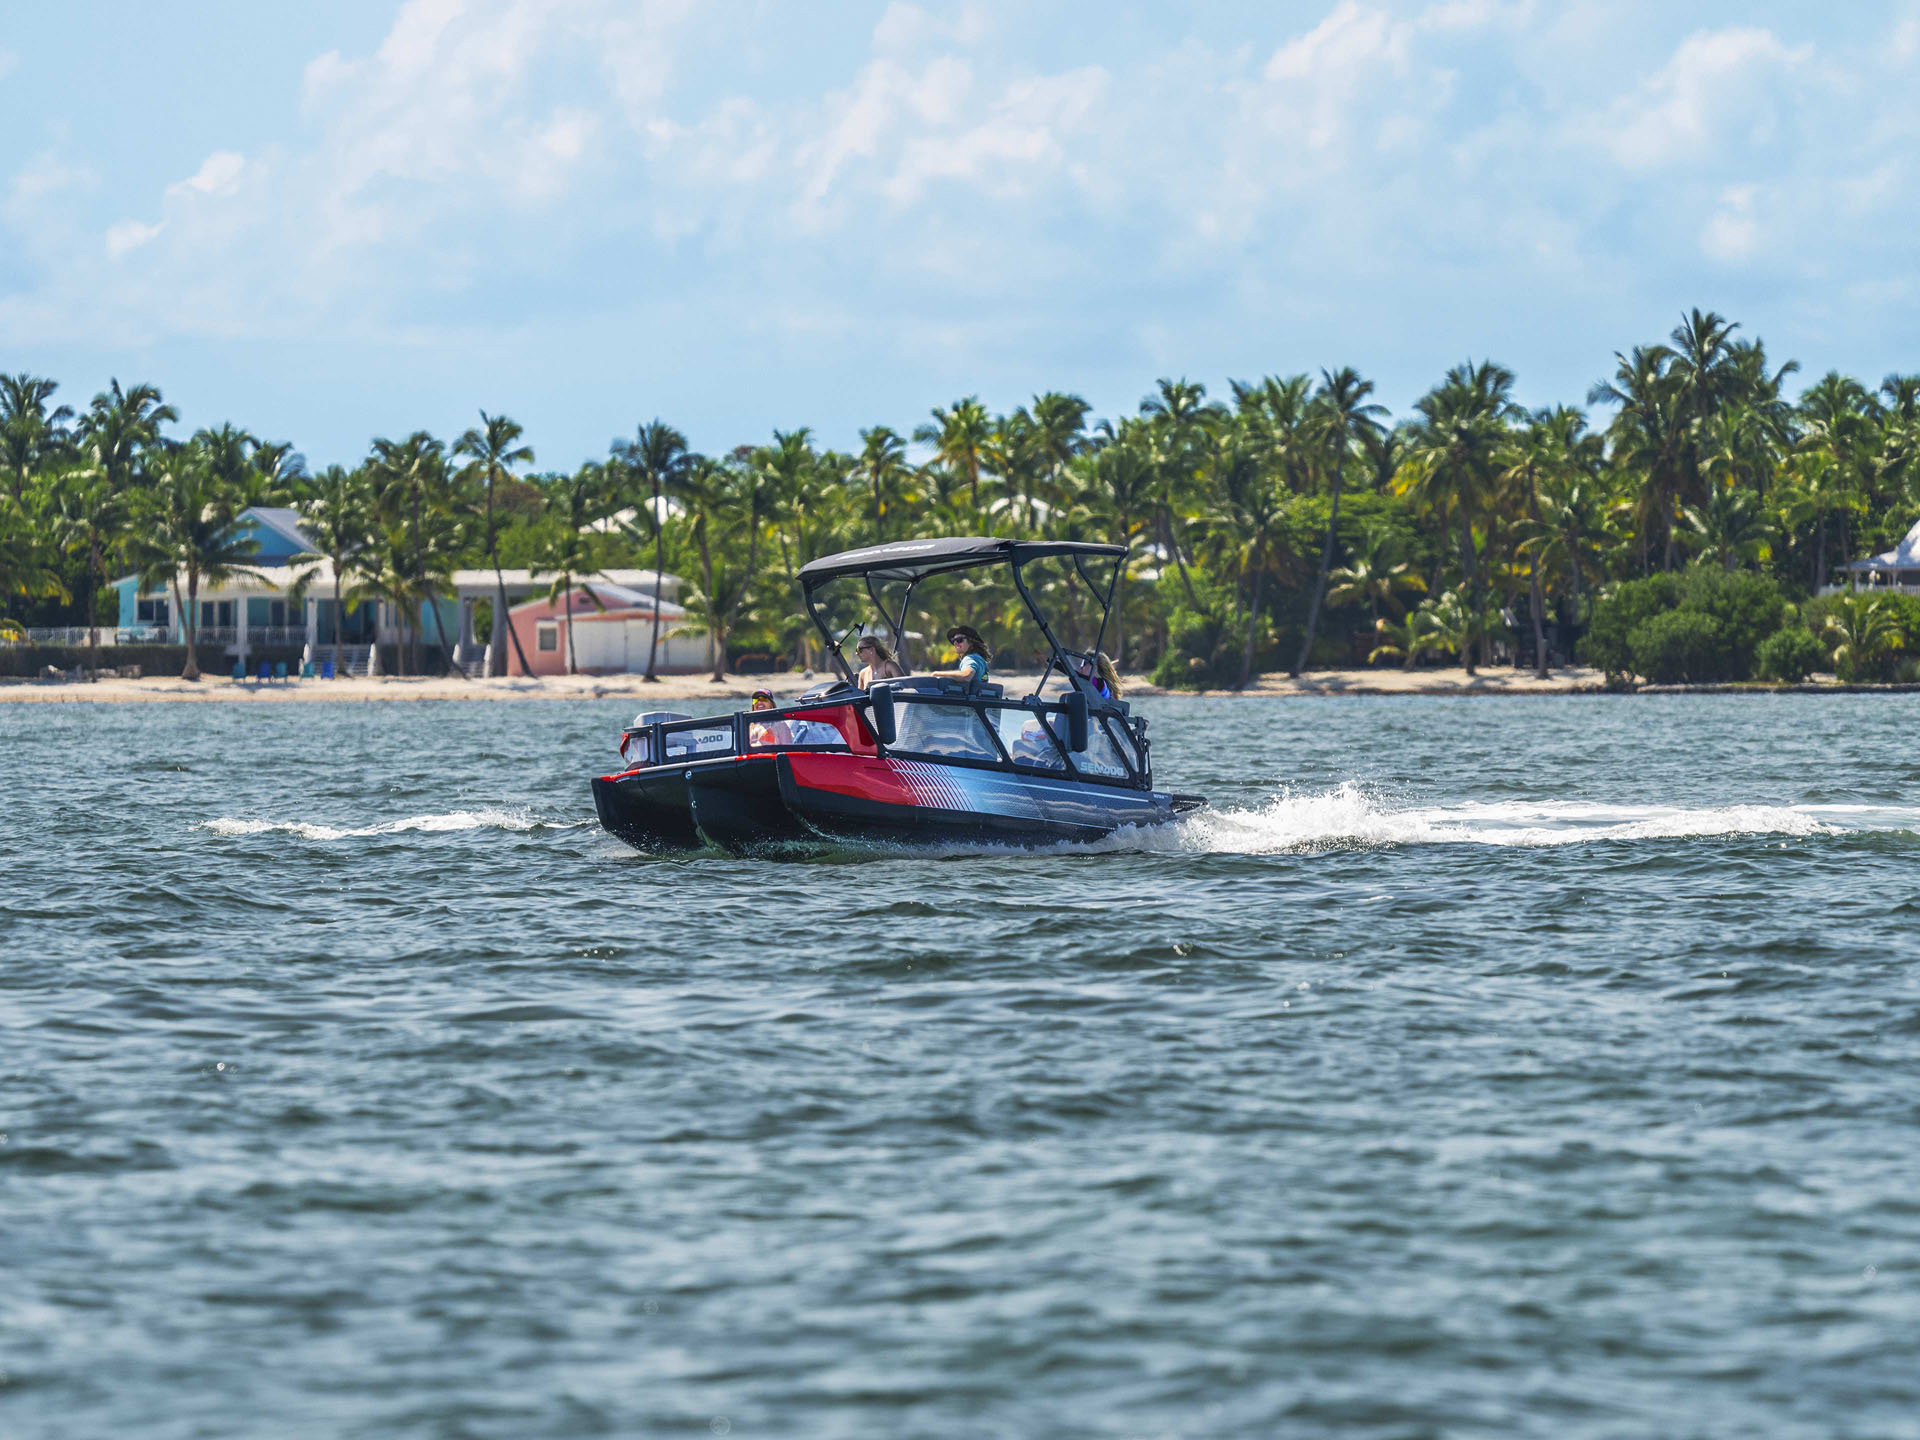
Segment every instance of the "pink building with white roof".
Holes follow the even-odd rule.
[[[522,651],[533,675],[564,675],[569,671],[569,630],[577,672],[585,674],[643,673],[646,669],[655,613],[652,594],[597,578],[581,580],[569,595],[556,601],[542,598],[511,607],[508,620],[519,643],[517,651],[509,641],[508,674],[528,674],[519,661]],[[698,673],[711,667],[705,633],[680,633],[686,622],[685,608],[663,597],[659,605],[659,623],[655,670],[661,673]]]

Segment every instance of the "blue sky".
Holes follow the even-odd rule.
[[[1354,364],[1400,412],[1453,362],[1488,355],[1517,369],[1529,403],[1580,399],[1619,349],[1664,335],[1686,306],[1717,308],[1811,372],[1920,370],[1920,0],[1839,5],[1480,0],[1145,4],[974,0],[952,5],[726,0],[341,0],[324,5],[71,3],[11,8],[0,50],[0,368],[52,374],[81,402],[111,376],[159,382],[191,426],[229,419],[298,444],[317,463],[355,458],[375,434],[459,432],[482,406],[521,419],[544,467],[569,468],[657,414],[712,451],[801,425],[845,447],[870,423],[908,427],[968,392],[1003,410],[1046,388],[1074,389],[1106,414],[1131,409],[1162,374],[1207,381]]]

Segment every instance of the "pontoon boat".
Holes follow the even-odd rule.
[[[802,594],[837,676],[784,707],[703,719],[667,713],[642,714],[620,737],[625,769],[592,781],[598,817],[607,831],[645,850],[693,849],[706,844],[734,853],[823,839],[926,843],[1032,844],[1099,839],[1125,827],[1167,823],[1205,800],[1154,790],[1146,721],[1121,700],[1106,698],[1089,678],[1127,551],[1123,547],[1081,542],[965,537],[887,543],[814,560],[799,572]],[[906,635],[907,608],[915,587],[931,576],[1003,566],[1049,649],[1048,664],[1029,695],[1011,699],[1000,684],[910,675],[859,689],[840,648],[864,623],[836,635],[821,596],[836,581],[859,581],[893,637]],[[1084,584],[1100,614],[1092,651],[1064,649],[1035,597],[1026,568],[1038,561],[1059,562],[1069,585]],[[891,611],[881,592],[896,583],[905,589]],[[1063,679],[1052,695],[1046,689],[1056,670]]]

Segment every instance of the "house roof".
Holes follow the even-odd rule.
[[[1847,568],[1853,571],[1871,571],[1916,568],[1920,568],[1920,523],[1916,523],[1899,544],[1892,550],[1850,563]]]
[[[590,592],[605,609],[575,614],[574,619],[609,618],[630,612],[639,612],[649,616],[655,613],[651,591],[596,578],[583,578],[576,587],[576,592]],[[549,606],[547,596],[543,594],[511,607],[510,613],[516,614]],[[663,597],[659,603],[658,612],[664,619],[684,616],[685,608]]]
[[[263,528],[270,530],[300,551],[313,551],[312,539],[302,530],[302,518],[297,511],[289,508],[252,506],[245,513],[256,520]]]

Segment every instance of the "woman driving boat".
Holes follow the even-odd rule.
[[[986,682],[991,654],[977,631],[972,626],[958,625],[948,630],[947,639],[954,647],[958,658],[954,669],[929,672],[933,677],[966,681],[977,684]]]

